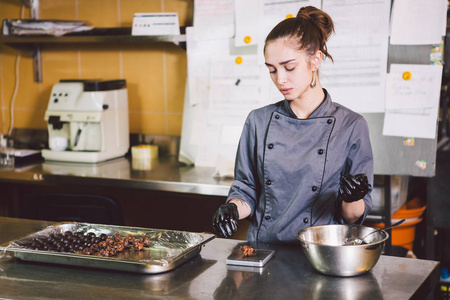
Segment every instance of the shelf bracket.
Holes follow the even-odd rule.
[[[34,81],[39,83],[42,82],[42,67],[40,46],[38,45],[37,45],[34,50],[33,53],[33,67]]]

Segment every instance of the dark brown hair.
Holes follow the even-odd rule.
[[[295,18],[289,18],[282,21],[273,28],[266,38],[265,45],[269,42],[281,38],[289,38],[293,37],[298,39],[299,50],[305,49],[309,55],[314,54],[319,49],[324,55],[333,61],[332,56],[328,53],[326,43],[329,38],[334,31],[334,25],[330,16],[323,11],[312,6],[307,6],[300,9]]]

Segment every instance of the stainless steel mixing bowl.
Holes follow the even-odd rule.
[[[382,252],[384,242],[388,239],[389,235],[386,231],[382,230],[369,236],[365,241],[368,244],[343,246],[349,239],[360,238],[375,230],[375,228],[357,225],[321,225],[303,229],[296,235],[300,241],[304,252],[308,260],[316,270],[324,274],[329,275],[346,277],[360,275],[372,269],[377,262]]]

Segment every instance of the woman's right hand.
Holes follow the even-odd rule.
[[[225,238],[230,237],[237,231],[239,216],[237,205],[233,203],[228,203],[221,205],[214,215],[213,218],[213,228],[220,234]]]

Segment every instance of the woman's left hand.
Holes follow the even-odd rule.
[[[370,188],[370,184],[368,182],[367,176],[364,174],[358,174],[354,176],[350,174],[342,174],[340,181],[339,196],[343,201],[348,203],[357,201],[364,198],[364,197],[368,192]]]

